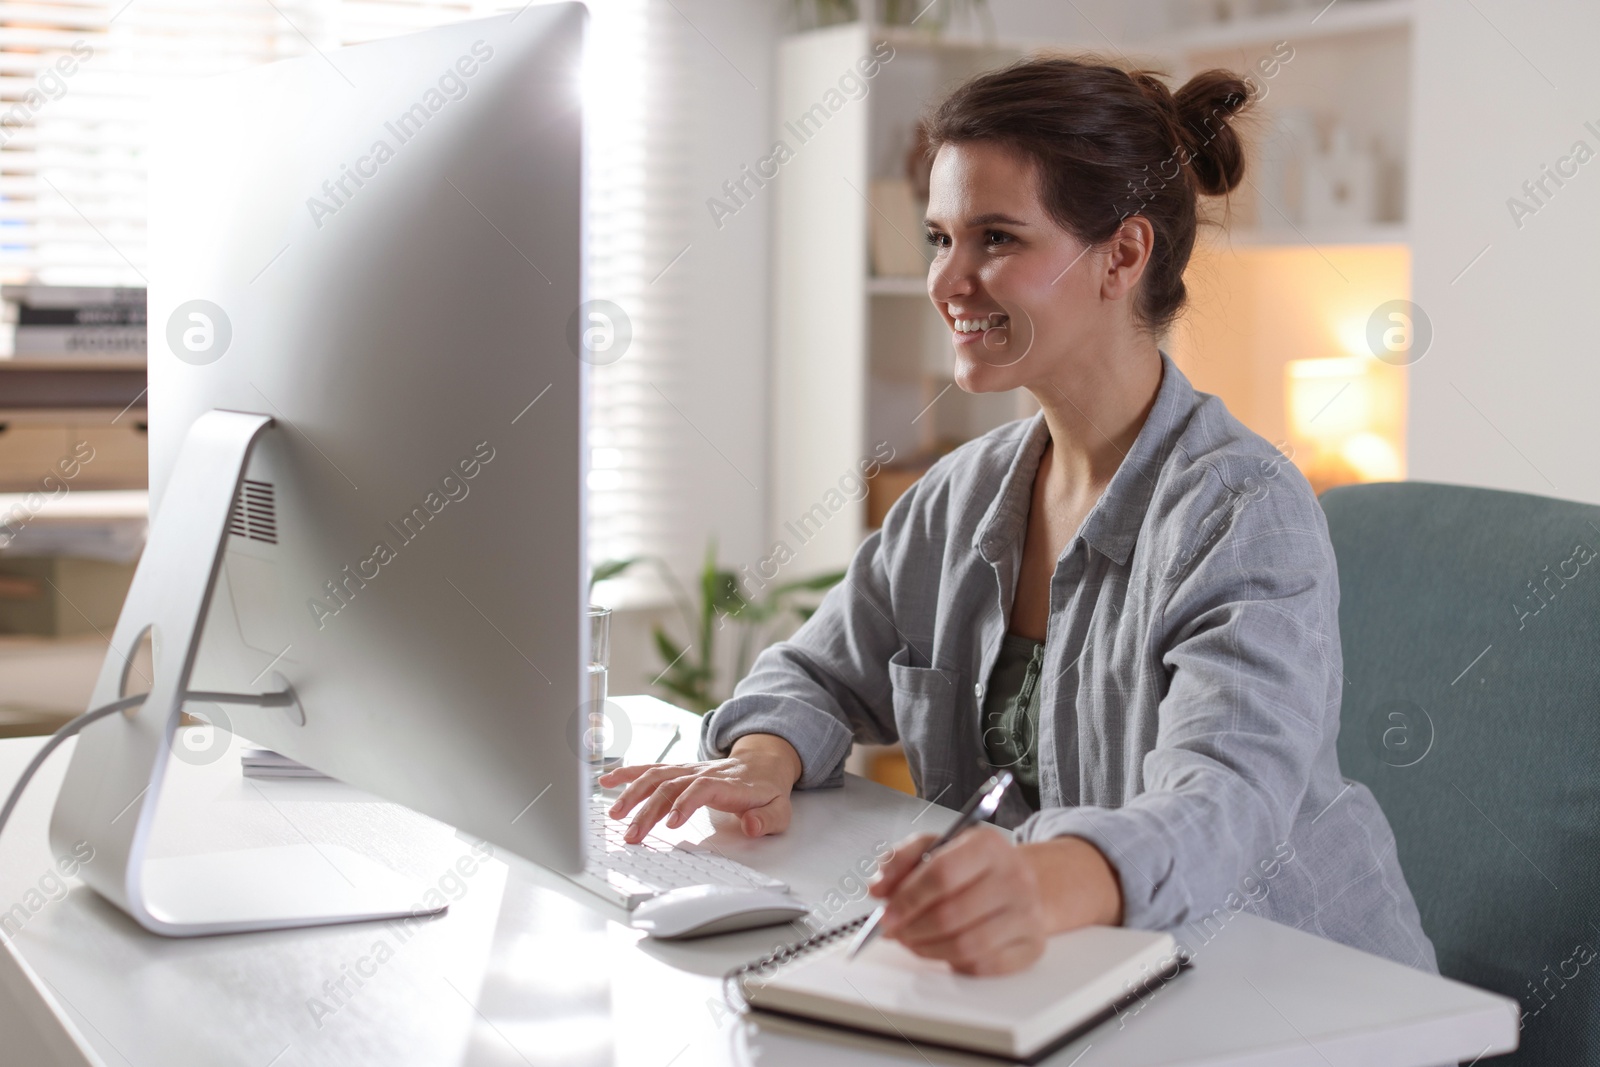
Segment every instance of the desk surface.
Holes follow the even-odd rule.
[[[626,915],[554,874],[509,855],[456,867],[470,848],[447,827],[334,782],[243,780],[234,754],[204,768],[173,762],[151,850],[157,856],[308,841],[344,844],[454,898],[448,914],[407,931],[396,924],[367,924],[174,941],[152,937],[81,884],[55,892],[45,826],[68,758],[61,752],[46,765],[0,841],[0,912],[22,902],[26,920],[0,959],[0,995],[15,1017],[27,1006],[17,990],[37,991],[33,1018],[53,1009],[64,1019],[51,1062],[164,1067],[187,1064],[287,1067],[364,1064],[686,1067],[691,1064],[924,1064],[931,1060],[910,1045],[828,1047],[727,1013],[721,1004],[720,974],[808,932],[798,924],[680,944],[652,943],[626,925]],[[1250,1064],[1420,1067],[1508,1049],[1517,1035],[1514,1003],[1241,913],[1196,950],[1195,968],[1124,1019],[1107,1023],[1049,1060],[1060,1067]],[[788,881],[802,898],[843,920],[867,910],[854,867],[869,862],[883,842],[947,825],[955,813],[851,776],[842,789],[799,793],[788,833],[758,840],[715,828],[703,812],[678,832]],[[629,699],[638,728],[630,760],[654,758],[671,727],[648,726],[677,716],[685,731],[671,758],[691,758],[697,719],[647,698]],[[7,790],[41,740],[0,740],[0,791]],[[75,1029],[88,1054],[72,1055],[67,1039]]]

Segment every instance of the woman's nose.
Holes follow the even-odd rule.
[[[928,278],[928,293],[935,302],[946,302],[952,299],[969,295],[974,291],[975,285],[972,275],[952,256],[931,265]]]

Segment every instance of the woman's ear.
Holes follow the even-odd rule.
[[[1124,218],[1116,231],[1102,245],[1107,251],[1101,291],[1102,298],[1109,300],[1120,300],[1130,295],[1149,263],[1154,241],[1153,227],[1145,216],[1134,214]]]

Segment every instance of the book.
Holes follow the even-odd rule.
[[[1034,1062],[1095,1026],[1177,973],[1184,964],[1171,933],[1093,926],[1051,937],[1042,958],[1025,971],[995,978],[960,975],[943,962],[919,957],[896,942],[880,939],[868,945],[854,961],[845,958],[851,936],[867,919],[862,916],[739,968],[725,976],[725,996],[736,1006],[741,1001],[756,1011],[824,1023],[845,1029],[1023,1062]]]
[[[145,325],[127,326],[19,325],[15,328],[13,352],[16,358],[51,358],[63,356],[112,358],[145,361],[147,349],[147,333]]]
[[[241,775],[246,778],[279,780],[291,779],[330,780],[327,775],[307,767],[293,768],[247,765],[242,766]]]
[[[136,326],[145,327],[147,319],[147,307],[142,303],[113,303],[70,306],[39,306],[28,304],[19,304],[17,323],[21,327],[39,326],[52,327],[106,328]]]
[[[0,344],[9,339],[8,354],[17,358],[69,358],[144,362],[147,350],[147,300],[144,288],[128,288],[32,285],[7,285],[0,288],[0,295],[5,301],[0,317],[5,324]]]
[[[146,289],[138,287],[112,287],[60,286],[37,284],[0,285],[0,299],[17,304],[37,308],[74,308],[99,305],[136,305],[144,308],[147,298]]]
[[[265,779],[272,778],[295,778],[328,779],[327,775],[272,750],[252,747],[241,750],[242,773],[244,777]]]

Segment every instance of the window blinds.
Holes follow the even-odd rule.
[[[523,7],[519,2],[396,0],[66,0],[0,4],[0,281],[145,286],[145,117],[148,97],[176,82]],[[684,436],[691,431],[672,407],[686,349],[675,313],[690,269],[680,262],[663,272],[682,245],[682,181],[685,130],[681,20],[664,0],[591,0],[592,48],[604,61],[591,66],[586,89],[591,125],[590,296],[615,302],[631,320],[633,339],[623,358],[594,370],[591,417],[590,560],[659,553],[680,566],[698,559],[700,523],[686,519],[675,486],[694,476]],[[661,592],[644,570],[613,584],[607,600],[616,605],[658,600]]]

